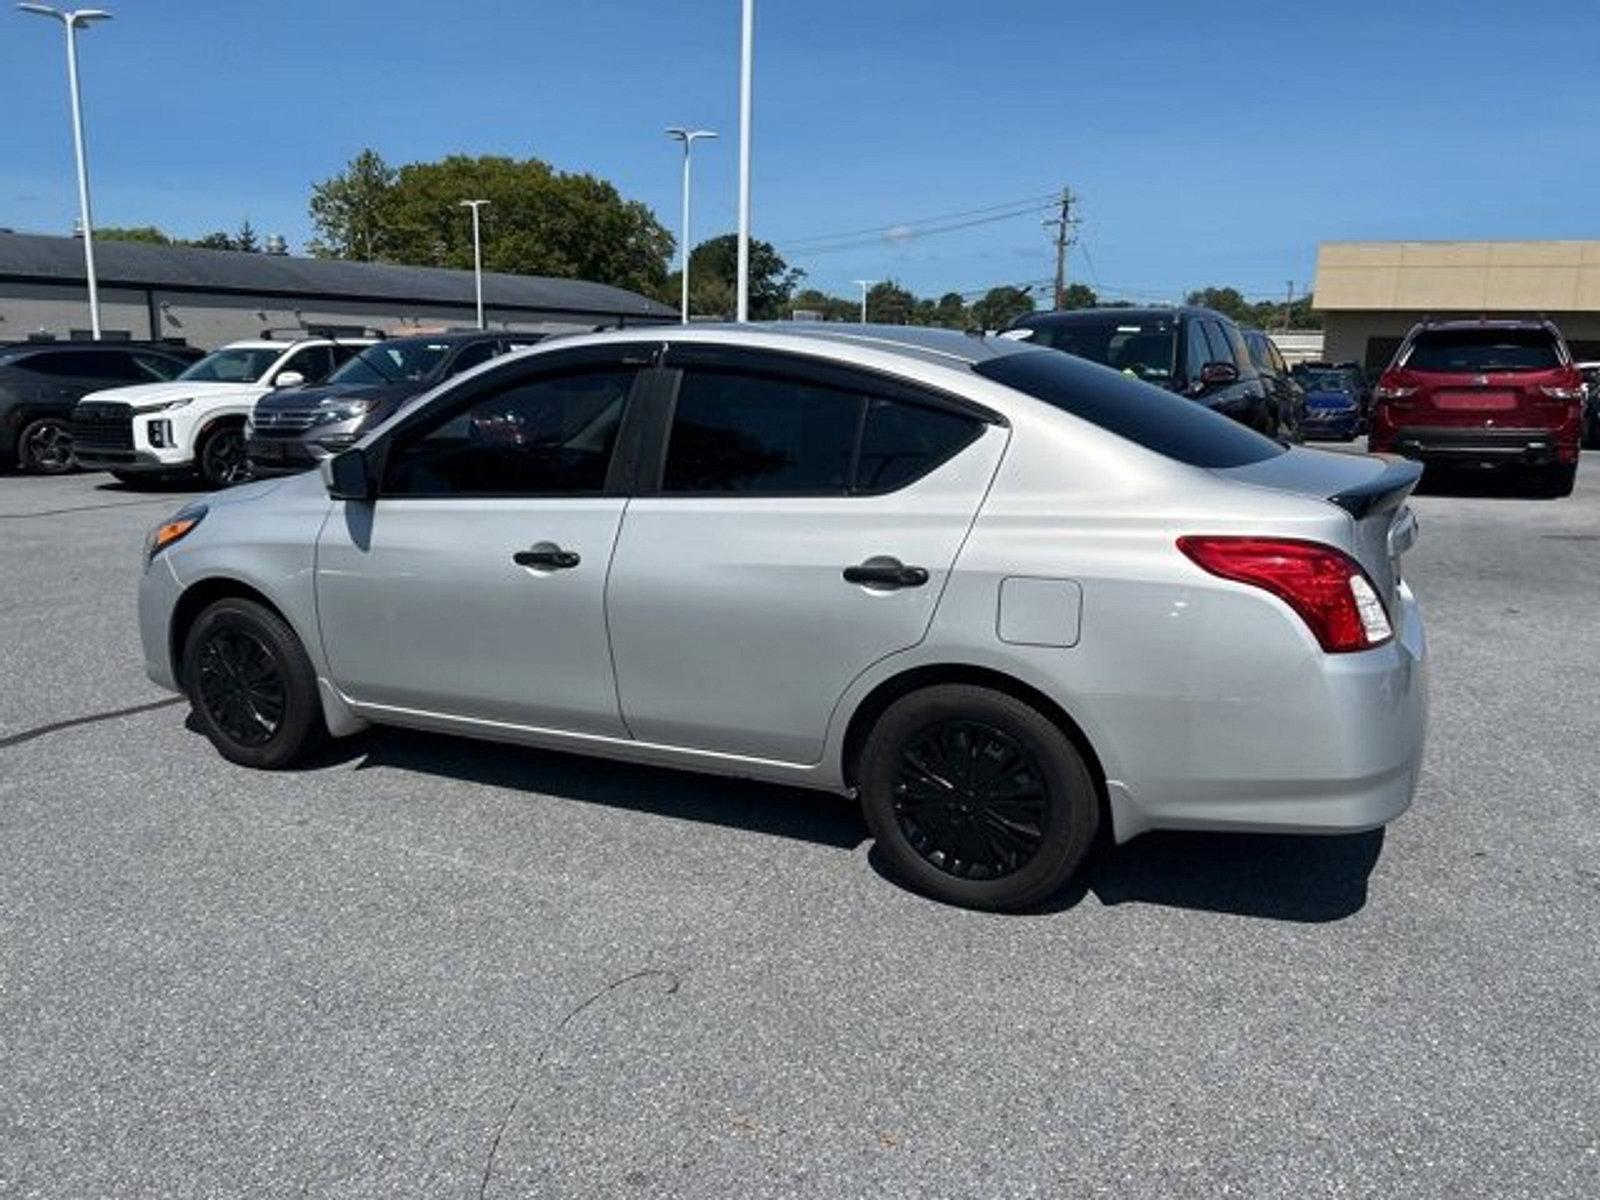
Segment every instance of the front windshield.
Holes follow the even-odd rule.
[[[1099,317],[1042,322],[1034,327],[1031,341],[1101,364],[1148,382],[1165,385],[1174,378],[1176,339],[1174,324],[1166,318],[1142,319]]]
[[[328,378],[328,383],[374,385],[425,381],[450,351],[450,343],[421,340],[402,340],[372,346],[347,362]]]
[[[256,383],[266,373],[283,352],[282,348],[225,348],[207,355],[177,376],[180,380],[234,383]]]

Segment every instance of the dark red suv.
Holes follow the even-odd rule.
[[[1569,495],[1573,487],[1582,437],[1584,385],[1560,332],[1551,322],[1539,320],[1459,320],[1421,323],[1410,331],[1374,392],[1368,449],[1429,461],[1469,464],[1509,464],[1536,470],[1543,492],[1557,496]]]

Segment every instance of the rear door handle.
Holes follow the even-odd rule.
[[[581,558],[577,552],[565,550],[553,542],[541,541],[528,549],[516,552],[511,556],[515,564],[525,567],[546,570],[562,570],[574,568],[579,565]]]
[[[906,565],[892,556],[874,556],[861,563],[844,569],[843,577],[846,582],[880,588],[893,589],[908,587],[919,587],[927,583],[930,573],[923,567]]]

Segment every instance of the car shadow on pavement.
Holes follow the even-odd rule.
[[[1363,833],[1331,836],[1157,832],[1144,835],[1120,847],[1098,847],[1086,871],[1085,886],[1106,906],[1135,902],[1312,924],[1338,920],[1356,913],[1367,903],[1368,879],[1382,851],[1383,829]]]
[[[1450,467],[1435,464],[1426,467],[1415,493],[1422,496],[1443,496],[1467,499],[1504,499],[1534,502],[1549,502],[1555,498],[1540,492],[1537,484],[1531,475],[1519,469]]]
[[[830,793],[590,758],[550,751],[412,731],[376,730],[365,735],[365,757],[356,764],[358,770],[382,767],[432,774],[465,781],[807,841],[852,850],[869,837],[856,805]]]

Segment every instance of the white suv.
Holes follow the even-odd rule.
[[[374,339],[305,338],[288,341],[266,339],[233,342],[194,364],[173,381],[103,390],[86,395],[73,410],[74,455],[80,468],[107,471],[125,482],[148,476],[197,473],[212,487],[225,487],[250,477],[243,430],[257,399],[276,388],[319,382]]]

